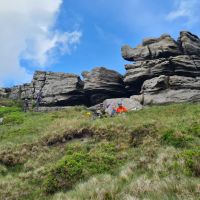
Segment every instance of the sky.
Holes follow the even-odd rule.
[[[121,58],[121,47],[126,44],[134,47],[142,43],[143,38],[150,37],[158,37],[165,32],[177,39],[180,31],[186,30],[200,36],[200,0],[94,0],[0,0],[0,1],[0,87],[9,87],[31,81],[33,74],[35,70],[72,73],[80,75],[82,71],[89,70],[98,66],[103,66],[117,71],[123,74],[125,73],[124,64],[129,63]]]

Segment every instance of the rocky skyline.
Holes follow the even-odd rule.
[[[97,67],[90,71],[82,72],[83,80],[77,75],[73,74],[36,71],[34,75],[31,83],[26,84],[5,89],[5,88],[0,89],[0,97],[6,96],[13,99],[35,99],[38,92],[41,90],[43,95],[42,106],[60,106],[83,105],[91,106],[102,102],[107,99],[114,98],[123,98],[130,97],[134,101],[138,101],[141,105],[162,104],[176,102],[194,102],[200,100],[200,39],[195,35],[189,32],[182,31],[179,38],[176,42],[170,35],[165,34],[158,38],[148,38],[143,40],[142,44],[134,48],[127,45],[123,46],[121,50],[124,59],[133,63],[125,65],[126,74],[122,75],[115,71],[107,69],[104,67]]]

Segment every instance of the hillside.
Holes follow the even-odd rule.
[[[24,113],[11,101],[1,101],[0,116],[4,118],[4,122],[0,127],[0,199],[15,200],[29,200],[33,199],[42,200],[48,199],[57,200],[80,200],[95,199],[99,200],[122,199],[198,199],[200,194],[200,104],[177,104],[165,106],[155,106],[111,118],[107,117],[94,120],[88,117],[86,107],[75,107],[61,111],[45,113],[36,113],[32,112]]]

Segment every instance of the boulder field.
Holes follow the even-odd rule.
[[[13,99],[24,99],[35,100],[38,92],[42,90],[42,106],[49,107],[58,107],[80,105],[92,106],[103,102],[104,100],[116,98],[123,102],[123,98],[127,102],[137,102],[136,105],[146,105],[185,102],[195,102],[200,101],[200,39],[195,35],[189,32],[182,31],[177,41],[167,34],[162,35],[158,38],[148,38],[143,40],[142,44],[134,48],[127,45],[123,46],[121,50],[123,58],[131,63],[125,64],[126,73],[124,76],[113,70],[106,69],[105,67],[97,67],[89,71],[82,72],[82,81],[80,76],[73,74],[38,71],[35,72],[31,83],[21,85],[10,88],[0,88],[0,98],[7,97]]]

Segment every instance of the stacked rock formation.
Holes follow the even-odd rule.
[[[93,105],[103,102],[103,100],[111,98],[123,97],[127,95],[126,93],[122,75],[121,76],[118,72],[111,70],[109,70],[103,67],[96,67],[98,68],[94,68],[91,72],[83,72],[82,75],[84,79],[84,90],[86,94],[86,95],[89,99],[90,104]]]
[[[9,93],[11,90],[8,88],[0,88],[0,97],[7,98]]]
[[[37,95],[40,90],[42,93],[42,100],[41,105],[45,107],[65,106],[82,105],[86,105],[88,106],[97,104],[108,98],[112,98],[124,96],[126,95],[125,88],[123,84],[123,77],[119,73],[112,70],[109,70],[103,67],[98,67],[89,72],[83,72],[84,81],[82,81],[78,75],[73,74],[36,71],[30,84],[26,84],[14,87],[10,89],[0,89],[0,97],[8,97],[12,99],[36,99]]]
[[[189,32],[181,32],[177,42],[168,35],[163,35],[159,38],[153,38],[145,39],[141,45],[135,48],[132,48],[126,45],[122,47],[122,55],[124,59],[135,62],[132,64],[127,64],[125,67],[127,71],[124,80],[127,88],[131,94],[135,94],[142,93],[141,101],[144,105],[155,104],[161,104],[174,102],[195,101],[200,101],[200,39]]]
[[[42,93],[42,100],[41,104],[44,106],[66,106],[79,105],[86,104],[86,99],[83,90],[83,83],[80,78],[79,76],[73,74],[59,73],[48,72],[36,71],[30,84],[25,84],[21,86],[16,86],[12,88],[11,87],[11,92],[9,93],[9,97],[13,99],[24,99],[26,98],[31,99],[35,99],[40,90]]]
[[[106,99],[121,98],[115,101],[123,101],[130,104],[130,106],[137,105],[137,108],[141,108],[139,104],[131,101],[136,101],[143,105],[162,104],[176,102],[191,102],[200,101],[200,39],[191,33],[183,31],[176,42],[170,35],[165,34],[158,38],[152,38],[144,39],[141,45],[133,49],[127,45],[122,47],[122,57],[126,60],[134,63],[125,65],[126,73],[124,77],[117,72],[103,67],[97,67],[89,72],[82,72],[83,82],[78,75],[73,74],[36,71],[31,83],[11,88],[0,88],[0,97],[8,97],[14,99],[35,99],[40,90],[42,93],[42,105],[48,107],[53,107],[57,106],[61,107],[77,105],[85,105],[89,106],[101,103]],[[131,99],[126,98],[131,96]],[[110,102],[110,100],[105,102]]]

